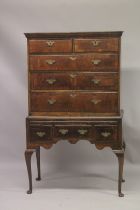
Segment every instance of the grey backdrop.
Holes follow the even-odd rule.
[[[110,31],[123,30],[122,42],[121,89],[121,107],[125,110],[124,119],[124,135],[127,147],[125,159],[126,159],[126,171],[134,166],[139,166],[140,160],[139,150],[140,144],[140,99],[139,95],[140,89],[140,59],[139,57],[140,43],[139,39],[140,35],[140,0],[93,0],[41,0],[0,0],[0,94],[0,148],[0,169],[2,176],[1,180],[2,186],[2,190],[9,189],[17,188],[24,192],[27,186],[27,181],[23,154],[25,149],[25,118],[27,115],[27,70],[26,39],[23,34],[25,32],[61,32],[90,31]],[[42,162],[43,166],[42,169],[45,177],[50,173],[54,174],[58,171],[67,171],[82,170],[86,175],[87,167],[92,168],[97,165],[104,166],[111,166],[111,170],[117,170],[117,160],[108,147],[101,151],[96,150],[95,147],[86,142],[82,141],[75,145],[71,145],[66,142],[61,142],[53,146],[52,150],[46,150],[42,149]],[[11,180],[9,174],[12,178],[19,174],[19,166],[22,172],[18,182]],[[133,183],[129,190],[135,190],[138,185]],[[98,170],[104,175],[105,170]],[[2,208],[9,209],[6,205]],[[23,183],[19,185],[21,178]]]

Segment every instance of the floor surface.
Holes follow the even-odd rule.
[[[24,164],[2,164],[0,168],[0,210],[44,210],[57,210],[61,209],[70,210],[118,210],[140,210],[140,166],[132,166],[132,164],[126,164],[125,171],[125,177],[126,181],[123,185],[123,191],[125,194],[125,198],[119,198],[117,195],[117,169],[113,171],[114,167],[111,165],[107,167],[101,166],[93,166],[92,169],[87,167],[86,171],[79,169],[68,170],[58,171],[52,170],[54,171],[45,172],[46,166],[44,169],[42,165],[42,180],[38,182],[36,180],[35,182],[36,168],[33,163],[33,193],[27,196],[26,191],[28,187],[28,183],[26,169]]]

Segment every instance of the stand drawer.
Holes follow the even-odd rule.
[[[36,127],[38,126],[35,127],[31,126],[30,129],[30,141],[35,143],[40,142],[48,142],[52,141],[52,135],[51,126],[47,125],[48,126],[40,126]]]
[[[118,125],[95,125],[95,130],[96,142],[101,143],[110,143],[117,142],[118,138]]]
[[[77,140],[84,139],[92,139],[93,137],[93,131],[92,126],[88,125],[84,125],[84,124],[79,125],[72,123],[74,124],[68,125],[65,124],[61,125],[56,125],[55,127],[54,134],[54,138],[59,139],[79,139]]]

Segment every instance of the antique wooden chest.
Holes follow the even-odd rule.
[[[38,176],[37,180],[40,180],[40,148],[41,146],[47,149],[51,148],[53,144],[61,140],[75,143],[80,140],[86,140],[96,145],[97,149],[102,149],[107,146],[111,148],[118,158],[119,164],[119,169],[118,188],[119,196],[124,196],[121,192],[121,188],[124,157],[124,153],[125,145],[122,139],[122,112],[120,109],[120,58],[121,38],[122,32],[81,32],[79,33],[26,33],[28,49],[28,85],[29,113],[26,120],[27,140],[27,147],[25,153],[25,157],[28,171],[29,181],[29,188],[28,193],[32,193],[31,157],[34,151],[36,151],[38,171]]]

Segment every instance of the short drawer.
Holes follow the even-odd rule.
[[[93,137],[93,131],[92,126],[88,125],[78,125],[73,123],[72,125],[56,125],[54,129],[54,138],[59,139],[76,139],[78,140],[83,139],[87,140],[85,139],[92,139]]]
[[[105,38],[107,39],[102,38],[98,39],[99,38],[95,39],[88,39],[84,38],[86,39],[75,39],[74,42],[74,51],[77,52],[118,52],[119,50],[119,39],[117,38]]]
[[[32,92],[30,98],[31,96],[30,106],[31,104],[31,112],[72,112],[84,112],[105,113],[118,113],[118,94],[109,92],[110,93],[94,93],[86,91],[77,91],[79,92],[73,91],[75,92],[67,91],[60,91],[58,92]]]
[[[29,59],[29,64],[30,70],[59,70],[59,71],[63,70],[67,70],[72,71],[72,70],[91,71],[118,71],[119,61],[119,56],[116,54],[111,54],[107,53],[102,54],[94,53],[92,54],[85,54],[65,55],[51,55],[45,56],[47,55],[37,56],[30,56]]]
[[[47,53],[64,52],[72,52],[72,41],[71,39],[61,40],[54,40],[46,39],[44,40],[30,40],[29,43],[29,53]]]
[[[39,73],[35,72],[30,75],[31,80],[30,82],[32,91],[33,90],[69,90],[73,89],[78,90],[98,90],[107,91],[111,90],[113,91],[118,90],[118,73],[102,73],[82,72],[73,72],[67,73],[69,72],[61,73]]]
[[[30,126],[29,129],[29,138],[30,142],[35,143],[40,142],[44,143],[42,142],[48,142],[52,141],[52,126],[50,125],[44,125],[46,126],[41,125],[39,126]]]
[[[114,144],[118,142],[119,140],[119,132],[118,125],[95,125],[95,136],[96,142],[101,143],[114,143]]]
[[[31,82],[30,82],[32,91],[33,90],[61,90],[65,89],[66,90],[73,89],[74,87],[74,77],[72,73],[71,74],[63,73],[31,73],[30,78],[31,78]]]
[[[87,72],[89,73],[83,72],[85,73],[77,73],[76,78],[76,89],[88,90],[105,91],[117,91],[118,89],[118,73],[97,73]]]

